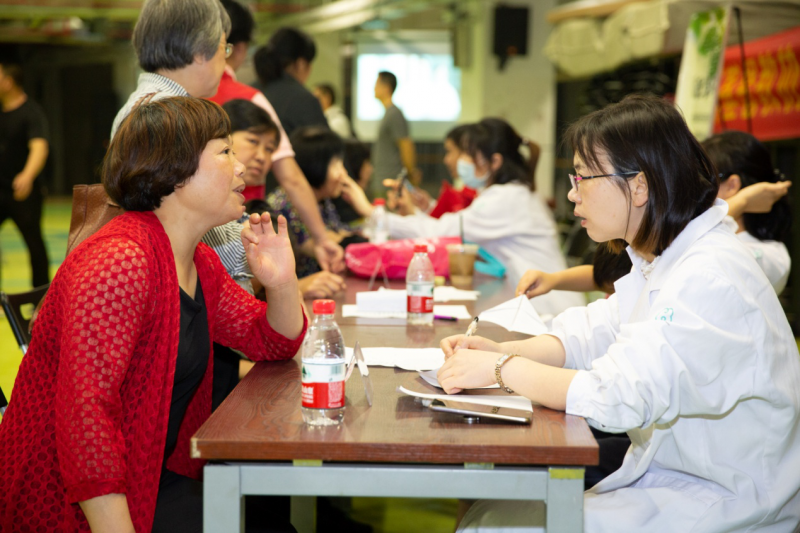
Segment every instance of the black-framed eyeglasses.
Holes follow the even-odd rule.
[[[620,177],[637,175],[641,171],[632,171],[628,172],[616,173],[601,175],[585,176],[569,174],[569,178],[572,186],[576,191],[578,188],[578,186],[581,181],[591,179],[597,178],[608,177],[620,176]]]
[[[228,58],[232,55],[233,49],[233,44],[229,43],[228,42],[225,46],[225,56],[226,60]]]

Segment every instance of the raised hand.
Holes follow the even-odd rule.
[[[253,274],[265,288],[273,288],[296,280],[294,254],[291,247],[286,220],[282,215],[278,217],[278,234],[273,229],[269,213],[250,214],[249,225],[245,225],[242,231],[242,241],[244,245],[249,266]]]

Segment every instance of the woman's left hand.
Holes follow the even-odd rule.
[[[269,213],[250,214],[249,225],[245,225],[242,231],[242,241],[244,245],[249,266],[253,274],[265,288],[272,288],[280,286],[288,282],[296,281],[295,266],[295,260],[288,234],[287,221],[281,214],[278,218],[278,233],[274,232]]]
[[[440,384],[448,394],[454,394],[460,392],[464,389],[478,388],[492,385],[496,382],[494,373],[495,365],[501,354],[492,352],[464,349],[459,349],[455,354],[448,358],[438,372],[437,377]]]

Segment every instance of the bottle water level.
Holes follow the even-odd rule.
[[[410,325],[433,325],[433,313],[407,313],[407,323]]]

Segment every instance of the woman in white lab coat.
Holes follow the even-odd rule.
[[[407,193],[399,201],[412,213],[407,216],[389,213],[389,233],[392,238],[409,238],[451,236],[459,236],[463,225],[464,240],[478,244],[501,262],[506,268],[506,277],[514,284],[532,264],[536,269],[549,272],[562,270],[567,266],[559,246],[555,221],[545,202],[535,193],[532,172],[520,152],[521,138],[508,123],[500,119],[489,118],[468,126],[463,136],[462,149],[457,165],[458,174],[465,186],[479,190],[479,195],[468,207],[457,213],[447,213],[436,219],[414,208]],[[543,315],[555,315],[570,307],[585,305],[584,295],[563,291],[555,291],[535,301],[536,310]]]
[[[737,200],[735,195],[745,187],[762,182],[777,182],[781,176],[773,168],[769,152],[763,144],[750,134],[734,130],[715,135],[704,141],[702,145],[717,169],[721,182],[718,197],[729,202],[729,213],[725,221],[733,230],[738,238],[752,253],[779,295],[785,287],[790,273],[791,261],[787,248],[784,244],[791,226],[791,214],[788,198],[784,197],[776,202],[768,212],[760,213],[748,212],[742,213],[740,207],[742,202]]]
[[[791,533],[800,519],[800,356],[777,295],[753,257],[723,221],[728,208],[716,198],[719,181],[715,169],[673,105],[653,97],[632,96],[582,118],[569,129],[565,138],[574,150],[575,175],[569,197],[593,241],[626,241],[634,270],[615,284],[616,293],[585,308],[572,308],[554,319],[551,333],[523,341],[499,344],[483,338],[454,336],[441,342],[447,358],[438,379],[449,393],[494,383],[497,369],[501,385],[543,405],[585,418],[593,426],[609,432],[627,432],[633,441],[621,468],[586,493],[584,503],[585,532],[719,532],[750,531]],[[460,525],[463,532],[540,531],[541,506],[534,502],[480,502],[471,508]],[[467,348],[452,352],[456,342]]]

